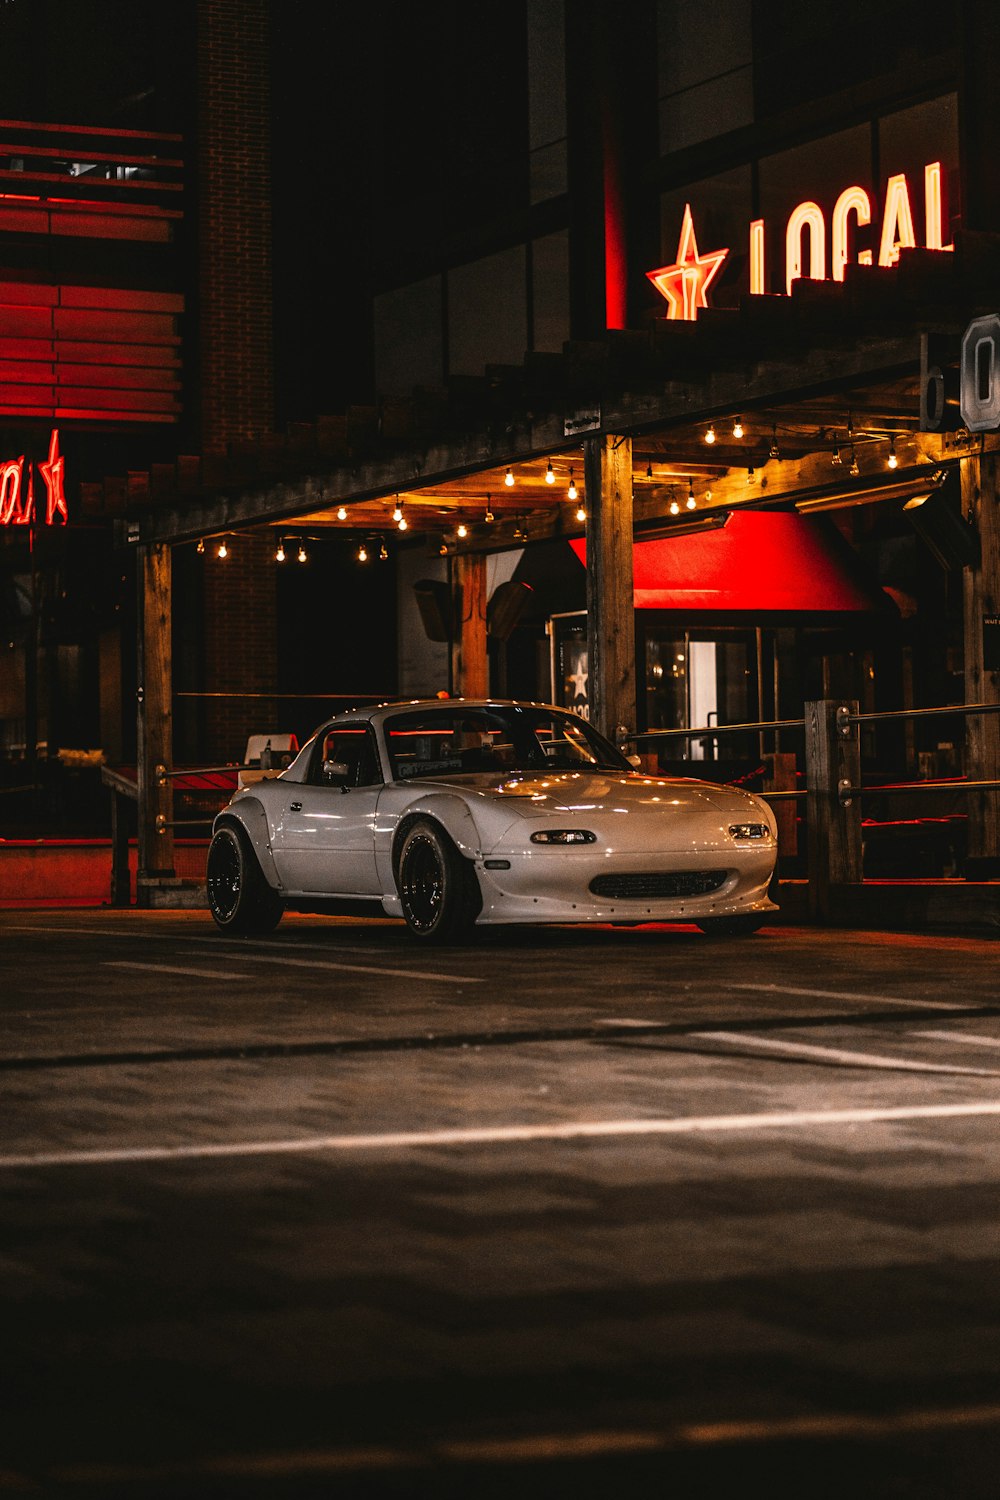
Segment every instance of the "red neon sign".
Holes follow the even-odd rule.
[[[729,252],[725,249],[699,256],[690,207],[685,207],[676,264],[645,273],[668,302],[667,319],[695,320],[699,308],[707,306],[706,290]],[[809,199],[794,206],[785,229],[785,290],[790,294],[794,281],[803,276],[817,280],[828,280],[827,226],[823,208]],[[852,253],[852,222],[859,227],[872,223],[872,204],[866,190],[854,184],[841,193],[833,210],[829,254],[833,279],[842,281],[852,256],[860,264],[873,264],[872,249]],[[918,245],[909,184],[904,173],[887,179],[878,243],[878,264],[886,268],[898,262],[900,250]],[[955,246],[944,243],[945,210],[943,202],[941,162],[931,162],[924,167],[924,246],[935,251],[951,251]],[[748,261],[750,294],[765,294],[765,221],[757,218],[749,226]]]
[[[36,464],[26,463],[23,453],[19,458],[0,462],[0,526],[15,525],[33,526],[40,523],[48,525],[65,525],[69,519],[65,491],[65,461],[59,450],[58,429],[52,429],[47,459]],[[36,468],[45,487],[46,499],[44,518],[36,514],[34,487],[34,472]],[[28,475],[25,490],[25,470]]]

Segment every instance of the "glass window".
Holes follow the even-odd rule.
[[[956,94],[951,94],[882,118],[878,123],[880,191],[884,192],[886,182],[891,175],[905,173],[909,184],[918,245],[924,243],[923,211],[925,166],[936,161],[941,162],[944,205],[943,234],[945,244],[951,241],[950,220],[960,215],[959,188],[958,107]]]
[[[370,729],[363,725],[332,726],[320,736],[310,778],[314,783],[357,787],[381,784],[382,779],[374,739]]]
[[[561,352],[564,343],[570,336],[569,299],[569,249],[567,232],[555,234],[532,241],[533,349],[547,352]]]
[[[400,780],[490,771],[505,773],[598,769],[621,771],[631,769],[625,757],[577,715],[537,708],[519,707],[478,709],[438,707],[393,716],[386,722],[386,741],[394,779]]]
[[[449,334],[448,369],[452,375],[482,375],[488,364],[522,364],[528,344],[527,327],[526,254],[524,244],[449,271],[447,282]]]
[[[831,225],[834,206],[841,193],[849,186],[861,186],[873,199],[871,128],[865,124],[762,159],[759,164],[759,214],[766,224],[765,285],[768,292],[785,293],[785,236],[788,217],[798,204],[809,201],[819,204],[826,222],[825,262],[827,277],[831,276]],[[878,249],[878,214],[873,200],[873,224],[856,231],[856,250]]]
[[[439,387],[443,379],[443,332],[442,279],[437,276],[383,294],[376,299],[374,312],[377,388],[382,395],[408,395],[415,386]]]

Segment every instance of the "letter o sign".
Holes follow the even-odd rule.
[[[969,324],[962,339],[960,379],[960,409],[963,422],[970,432],[994,431],[1000,428],[1000,315],[992,314],[973,319]]]

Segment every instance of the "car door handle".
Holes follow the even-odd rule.
[[[301,801],[293,801],[290,805],[290,811],[298,811],[302,809],[302,805]]]

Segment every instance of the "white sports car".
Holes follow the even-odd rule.
[[[752,933],[774,907],[767,894],[776,859],[776,824],[769,806],[746,791],[697,780],[644,773],[578,716],[552,706],[506,701],[455,699],[401,703],[342,714],[322,726],[282,774],[239,790],[216,819],[206,867],[210,908],[218,927],[237,932],[270,931],[286,908],[362,909],[404,918],[414,936],[425,941],[451,940],[477,924],[693,922],[707,932]]]

